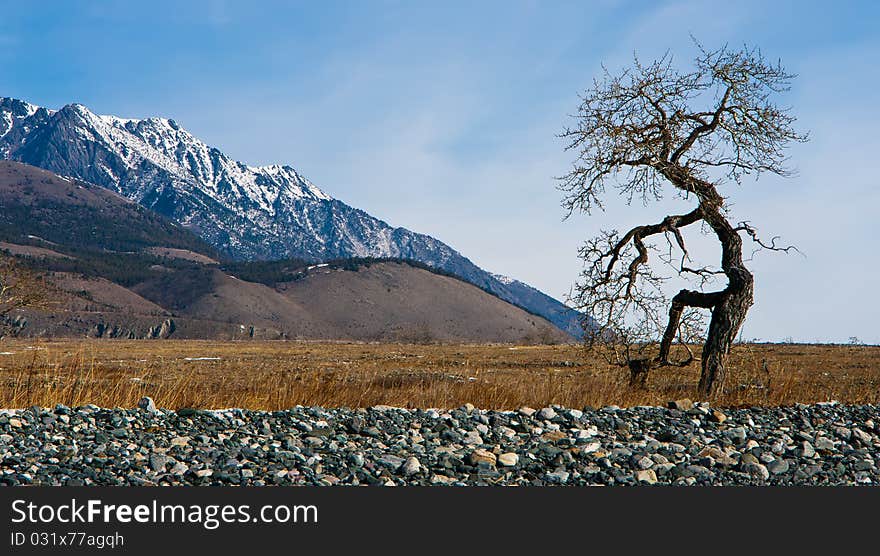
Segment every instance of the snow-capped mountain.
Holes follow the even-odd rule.
[[[483,270],[449,246],[429,236],[395,227],[329,196],[289,166],[249,166],[233,160],[219,150],[207,145],[172,120],[162,118],[130,119],[95,114],[80,104],[70,104],[54,111],[11,98],[0,98],[0,158],[12,159],[106,187],[191,229],[228,257],[236,259],[277,259],[294,257],[318,260],[355,257],[388,257],[412,259],[447,271],[549,320],[567,332],[579,335],[579,315],[558,301],[519,281],[500,278]]]

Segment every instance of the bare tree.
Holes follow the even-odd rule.
[[[774,96],[789,89],[792,76],[780,64],[767,62],[759,50],[750,48],[707,51],[698,45],[700,52],[689,71],[674,70],[670,54],[646,66],[636,58],[632,67],[615,76],[606,71],[582,97],[575,126],[562,132],[567,150],[577,153],[573,168],[560,182],[568,215],[604,208],[602,200],[609,184],[629,202],[661,200],[665,186],[693,208],[680,214],[667,215],[656,223],[636,227],[623,234],[608,230],[585,244],[579,254],[586,264],[574,298],[580,307],[599,323],[589,341],[609,346],[614,361],[631,369],[634,383],[641,384],[651,367],[689,364],[694,358],[687,345],[702,338],[705,310],[712,312],[702,351],[700,393],[710,396],[724,386],[726,358],[753,302],[753,276],[743,261],[743,235],[756,243],[756,249],[791,250],[761,240],[750,223],[731,224],[726,200],[718,188],[764,172],[787,176],[785,146],[808,139],[793,129],[794,116],[774,103]],[[693,265],[681,229],[696,224],[717,237],[721,247],[720,267]],[[663,282],[676,275],[697,283],[667,299]],[[665,276],[648,263],[652,251],[676,273]],[[705,291],[715,278],[727,278],[724,289]],[[685,353],[672,357],[673,343]]]
[[[28,308],[46,308],[49,304],[48,286],[38,275],[18,265],[12,257],[4,257],[0,254],[0,339],[4,336],[10,327],[10,318],[15,312]]]

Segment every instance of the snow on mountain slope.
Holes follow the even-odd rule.
[[[329,196],[289,166],[249,166],[232,159],[192,135],[173,120],[161,118],[133,119],[96,115],[81,104],[69,104],[55,112],[12,98],[0,98],[0,158],[9,158],[104,186],[182,224],[205,239],[224,255],[236,259],[277,259],[294,257],[318,260],[355,257],[390,257],[410,259],[453,273],[508,301],[544,317],[571,334],[580,335],[579,315],[558,301],[518,281],[501,279],[483,270],[450,247],[431,237],[397,228]]]

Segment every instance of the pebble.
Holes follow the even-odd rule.
[[[858,440],[862,443],[866,445],[871,445],[873,439],[870,434],[861,430],[855,427],[852,431],[852,436]]]
[[[638,468],[644,470],[649,468],[653,466],[655,462],[650,457],[644,456],[635,461]]]
[[[720,424],[726,422],[727,418],[726,414],[718,410],[712,410],[709,416],[709,420],[713,422]]]
[[[479,445],[483,444],[483,439],[478,431],[474,430],[466,433],[462,442],[467,445]]]
[[[553,443],[568,437],[563,431],[556,430],[541,434],[541,439],[545,442]]]
[[[189,442],[189,437],[174,437],[176,438],[172,438],[170,442],[171,446],[186,446]]]
[[[803,441],[801,445],[801,456],[804,458],[813,458],[816,454],[814,446],[808,441]]]
[[[142,410],[154,413],[158,412],[157,408],[152,398],[148,397],[144,397],[139,400],[137,407]]]
[[[417,474],[421,471],[421,465],[418,459],[414,457],[409,457],[404,463],[401,468],[403,474],[407,476],[411,476]]]
[[[668,402],[668,408],[680,411],[686,411],[690,410],[694,408],[694,404],[692,400],[685,398]]]
[[[833,451],[835,446],[835,442],[831,439],[827,437],[822,436],[815,439],[815,449],[819,451],[828,452]]]
[[[153,453],[149,457],[149,464],[152,470],[156,472],[164,471],[167,459],[165,455]]]
[[[766,465],[768,471],[774,475],[778,475],[783,474],[788,472],[790,468],[790,465],[787,460],[781,459],[776,459]]]
[[[557,415],[556,411],[551,407],[545,407],[538,412],[538,418],[548,421],[554,419]]]
[[[546,474],[545,478],[549,483],[554,484],[563,484],[567,483],[570,475],[569,471],[562,470],[559,470]]]
[[[472,465],[477,465],[480,463],[487,463],[493,466],[495,465],[497,460],[497,456],[493,453],[487,450],[483,449],[476,449],[469,455],[469,460]]]
[[[518,454],[510,452],[501,454],[497,458],[497,462],[501,465],[505,467],[514,467],[518,464],[519,460]]]
[[[743,471],[747,473],[754,478],[759,479],[762,481],[766,481],[769,478],[770,474],[767,467],[762,464],[755,462],[751,462],[743,465]]]

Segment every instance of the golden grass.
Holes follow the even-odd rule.
[[[571,407],[655,405],[686,396],[697,400],[698,363],[688,368],[654,371],[644,391],[628,388],[628,372],[587,357],[579,346],[445,345],[277,342],[16,340],[0,342],[0,362],[0,407],[9,408],[62,404],[134,407],[141,396],[150,395],[160,407],[244,408],[274,410],[298,405],[364,407],[379,404],[407,407],[456,407],[468,402],[482,408],[511,409],[525,405],[540,407],[553,403]],[[726,391],[711,402],[718,406],[780,405],[834,400],[851,403],[880,403],[880,346],[783,345],[740,345],[734,350]]]

